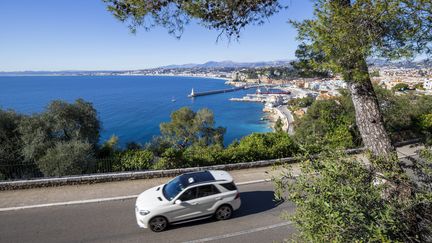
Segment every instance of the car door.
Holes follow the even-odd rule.
[[[216,209],[219,205],[218,206],[218,202],[222,199],[221,194],[218,188],[211,184],[207,185],[198,186],[197,191],[197,198],[193,200],[196,204],[197,208],[200,212],[200,216],[204,216],[213,214]]]
[[[170,206],[165,214],[170,222],[174,223],[175,222],[186,220],[199,216],[200,212],[198,208],[195,200],[197,199],[197,187],[193,187],[186,190],[180,194],[177,198],[173,200],[173,204]],[[174,202],[178,200],[182,200],[179,205]]]

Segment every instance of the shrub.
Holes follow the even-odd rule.
[[[152,167],[154,158],[154,156],[152,152],[148,150],[126,150],[126,151],[118,153],[117,155],[119,162],[120,170],[124,171],[133,170],[146,170]]]
[[[46,153],[42,158],[36,161],[39,168],[44,175],[45,176],[56,176],[75,175],[79,175],[91,171],[94,166],[94,153],[92,145],[90,143],[74,140],[73,141],[63,142],[59,142],[54,145],[54,147],[47,149]]]
[[[317,153],[321,151],[323,147],[338,148],[350,148],[359,146],[360,137],[355,125],[355,117],[353,105],[348,94],[343,92],[341,97],[336,98],[332,100],[323,100],[315,101],[302,118],[297,120],[295,128],[295,133],[294,137],[297,142],[310,153]]]
[[[241,139],[238,143],[234,143],[227,148],[224,152],[224,157],[227,161],[234,162],[247,162],[268,159],[273,159],[287,157],[294,155],[298,151],[297,147],[287,133],[281,132],[276,133],[255,133],[251,135],[245,137]]]
[[[155,170],[156,169],[165,169],[180,168],[185,167],[188,165],[183,162],[182,154],[182,150],[173,148],[169,148],[165,150],[165,151],[159,159],[154,165]]]
[[[419,183],[426,177],[426,185],[430,184],[431,172],[430,167],[432,160],[426,162],[426,155],[419,163],[419,169],[411,179],[406,173],[400,170],[399,161],[390,161],[386,163],[377,163],[373,161],[371,166],[367,167],[353,157],[335,152],[321,156],[316,162],[304,157],[299,177],[293,177],[290,170],[282,174],[282,179],[276,179],[276,193],[279,199],[284,195],[297,206],[294,215],[285,215],[285,218],[294,221],[299,229],[301,238],[307,242],[431,242],[432,198],[431,187],[423,186]]]
[[[205,166],[224,163],[223,156],[223,147],[219,145],[215,145],[207,147],[205,146],[200,146],[196,145],[188,148],[183,152],[183,158],[185,162],[188,166],[192,167],[201,166]]]

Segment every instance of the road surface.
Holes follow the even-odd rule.
[[[294,237],[295,231],[293,225],[280,217],[282,212],[292,213],[294,209],[293,203],[285,202],[275,202],[273,195],[273,185],[269,182],[239,186],[243,205],[230,220],[217,222],[213,220],[207,220],[170,227],[166,232],[157,233],[138,228],[135,221],[134,208],[135,199],[64,206],[59,206],[0,212],[0,242],[189,242],[267,242],[280,241]]]
[[[278,109],[286,119],[288,129],[287,130],[287,131],[291,136],[294,132],[294,126],[293,121],[294,123],[294,118],[291,112],[288,108],[287,106],[282,106],[275,108]]]

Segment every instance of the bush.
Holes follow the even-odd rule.
[[[154,164],[154,168],[157,169],[167,169],[178,168],[182,168],[187,166],[188,165],[183,162],[182,154],[182,150],[173,148],[168,148],[162,154],[161,158]]]
[[[186,149],[183,153],[183,158],[188,167],[206,166],[225,163],[223,156],[223,147],[219,145],[215,145],[207,147],[203,146],[199,146],[195,145],[197,146],[192,146]]]
[[[403,83],[399,83],[395,85],[392,89],[394,91],[403,91],[409,89],[409,88],[408,84]]]
[[[296,122],[294,139],[306,150],[311,153],[317,153],[321,151],[323,147],[336,148],[351,148],[359,146],[361,139],[355,124],[355,117],[353,105],[348,94],[343,92],[343,96],[332,100],[323,100],[315,101],[304,116]]]
[[[289,157],[293,155],[299,150],[287,133],[281,132],[276,133],[255,133],[251,135],[245,137],[241,139],[238,143],[234,143],[229,146],[224,152],[223,156],[227,161],[232,162],[248,162],[267,159],[274,159],[278,158]]]
[[[79,141],[74,140],[67,142],[59,142],[54,145],[54,147],[47,149],[46,153],[42,158],[36,161],[39,168],[44,175],[45,176],[54,176],[77,175],[83,174],[92,171],[95,162],[94,157],[94,153],[92,145],[90,143]]]
[[[420,117],[420,122],[419,120],[421,130],[425,137],[425,139],[428,144],[432,144],[432,114],[425,114]]]
[[[128,150],[119,153],[115,156],[118,158],[120,168],[116,168],[114,169],[124,171],[135,170],[146,170],[152,167],[153,164],[154,156],[152,152],[148,150]]]
[[[276,193],[279,199],[284,195],[297,206],[294,215],[284,217],[291,220],[298,226],[301,238],[308,242],[431,242],[432,198],[431,187],[421,186],[420,182],[426,177],[426,185],[430,184],[431,172],[430,167],[432,160],[428,162],[418,161],[421,174],[417,171],[415,176],[411,178],[400,169],[398,160],[385,163],[374,161],[371,166],[367,167],[353,157],[338,153],[332,153],[321,156],[319,160],[315,161],[304,158],[300,174],[297,178],[292,176],[290,171],[283,173],[281,179],[276,179]]]

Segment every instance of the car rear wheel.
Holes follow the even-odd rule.
[[[219,220],[226,220],[230,218],[231,218],[232,214],[232,210],[233,211],[231,207],[227,205],[222,205],[216,210],[215,215],[216,219]]]
[[[155,232],[160,232],[166,229],[166,228],[168,224],[167,220],[164,217],[158,216],[150,220],[149,225],[150,229]]]

